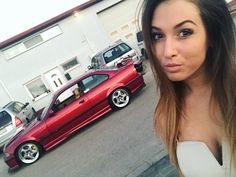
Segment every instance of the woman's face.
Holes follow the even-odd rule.
[[[206,33],[205,28],[199,14],[199,11],[196,5],[186,0],[170,0],[162,2],[155,10],[154,15],[152,21],[152,40],[155,50],[156,57],[163,69],[169,79],[173,81],[186,81],[203,75],[203,65],[208,47]]]

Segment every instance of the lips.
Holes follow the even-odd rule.
[[[182,66],[181,64],[170,63],[165,65],[164,64],[164,68],[166,72],[173,73],[179,72],[181,70]]]

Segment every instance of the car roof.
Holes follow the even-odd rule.
[[[107,74],[109,75],[113,73],[119,69],[116,68],[109,68],[105,69],[96,69],[96,70],[94,69],[90,70],[83,74],[70,81],[67,83],[61,88],[55,92],[53,96],[57,95],[65,90],[69,87],[75,84],[79,81],[82,80],[82,79],[94,74]]]
[[[11,111],[7,108],[0,108],[0,112],[5,111],[11,115],[12,116],[13,116],[15,115],[11,112],[13,111]]]
[[[96,56],[98,56],[104,53],[108,50],[123,43],[129,46],[126,42],[122,41],[120,41],[114,44],[110,45],[102,50],[96,53],[92,58]]]
[[[10,101],[10,102],[3,106],[3,108],[9,107],[9,106],[15,102],[16,101]]]

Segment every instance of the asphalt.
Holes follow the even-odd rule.
[[[178,177],[177,172],[175,168],[170,162],[168,155],[165,156],[153,164],[145,170],[140,174],[136,177]]]
[[[158,154],[153,154],[153,158],[146,162],[138,169],[133,173],[127,176],[128,177],[178,177],[178,175],[176,169],[170,162],[169,156],[168,155],[164,149],[161,149]],[[143,60],[145,65],[150,64],[145,60]]]

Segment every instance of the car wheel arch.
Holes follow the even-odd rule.
[[[108,101],[110,105],[112,108],[113,109],[121,109],[125,107],[129,104],[131,98],[131,94],[130,90],[126,87],[122,86],[123,87],[118,87],[113,89],[112,92],[111,91],[108,97]],[[119,90],[123,91],[122,90],[127,93],[126,98],[128,98],[128,101],[124,101],[124,103],[121,103],[124,105],[119,105],[118,107],[118,103],[116,106],[114,103],[112,100],[113,100],[112,97],[113,93],[117,91]]]
[[[107,90],[107,94],[106,97],[109,98],[109,97],[113,91],[119,88],[123,88],[127,90],[129,89],[124,85],[125,84],[120,83],[118,84],[117,84],[114,86],[110,87],[108,91]]]
[[[18,152],[20,148],[26,144],[35,144],[39,149],[39,156],[33,163],[37,161],[41,156],[42,154],[45,150],[44,148],[38,141],[34,140],[27,140],[29,141],[25,141],[18,145],[14,152],[14,156],[16,157],[17,162],[21,165],[28,164],[23,162],[21,162],[23,161],[19,159]],[[31,164],[30,162],[29,164]]]

